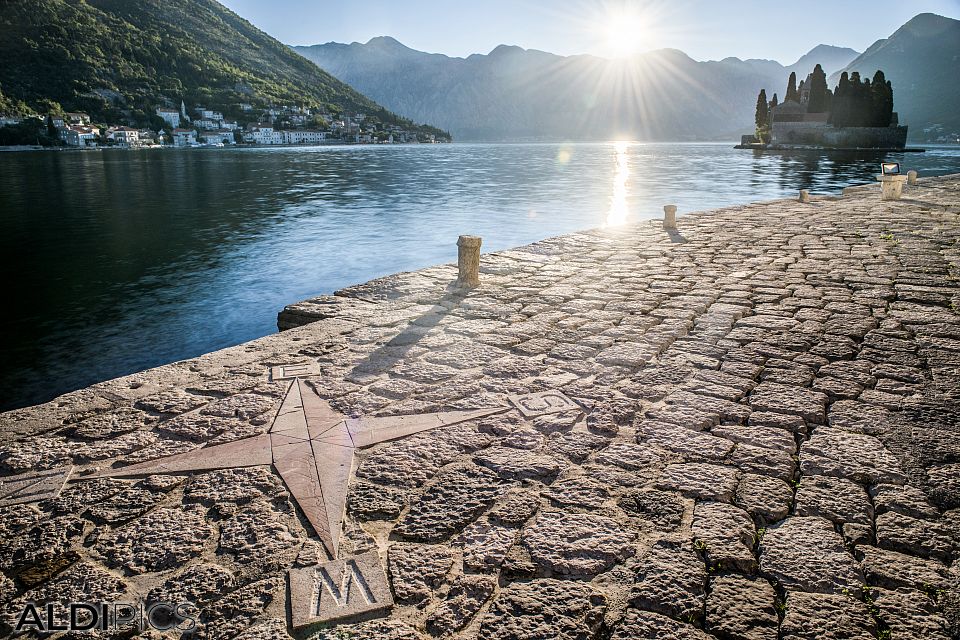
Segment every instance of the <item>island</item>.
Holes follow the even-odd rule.
[[[768,102],[764,88],[760,90],[757,100],[755,120],[756,130],[754,134],[742,136],[738,149],[770,150],[813,149],[888,151],[924,151],[906,147],[908,126],[899,124],[898,114],[894,110],[893,88],[882,70],[877,70],[872,79],[862,78],[858,72],[842,73],[834,90],[828,88],[826,74],[818,63],[811,73],[797,85],[796,73],[790,74],[783,102],[779,102],[777,94]]]

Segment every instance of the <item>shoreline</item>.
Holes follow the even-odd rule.
[[[240,149],[251,148],[260,149],[283,148],[287,149],[347,146],[400,147],[456,144],[465,145],[575,145],[613,144],[619,141],[610,140],[582,141],[556,140],[552,141],[495,141],[473,140],[455,140],[429,143],[412,142],[402,143],[379,143],[335,142],[307,145],[270,145],[247,143],[225,145],[221,147],[201,145],[194,147],[175,147],[171,145],[159,145],[139,147],[77,147],[24,145],[0,146],[0,153],[10,153],[40,151],[76,151],[80,152],[121,150],[128,151],[201,149]],[[832,148],[762,148],[749,145],[734,144],[734,140],[672,141],[643,141],[635,140],[628,143],[640,145],[722,145],[733,144],[734,149],[777,152],[809,152],[828,153],[832,152],[855,153],[907,153],[924,152],[928,149],[908,148],[904,149]],[[922,143],[935,148],[944,147],[951,148],[960,147],[960,143]]]

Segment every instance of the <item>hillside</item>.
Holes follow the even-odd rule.
[[[413,50],[390,37],[377,37],[364,44],[329,43],[293,49],[396,112],[418,120],[430,121],[453,132],[459,140],[589,140],[628,136],[653,140],[733,139],[753,128],[755,97],[760,87],[782,93],[789,70],[775,61],[729,58],[719,61],[697,62],[678,50],[667,49],[646,53],[626,61],[611,61],[587,55],[564,57],[502,44],[488,54],[457,58]],[[794,65],[799,66],[812,57],[820,56],[827,69],[838,69],[856,56],[857,51],[821,45]],[[811,62],[804,75],[816,64]]]
[[[99,120],[144,122],[160,102],[200,104],[236,115],[240,102],[261,106],[273,103],[329,108],[334,111],[361,112],[387,123],[411,125],[295,53],[213,0],[136,0],[5,0],[0,15],[0,55],[7,63],[0,66],[0,109],[47,111],[57,103],[68,111],[86,111]]]
[[[849,72],[858,71],[864,77],[871,77],[877,69],[882,69],[893,85],[896,95],[896,109],[900,116],[900,122],[912,126],[911,137],[922,138],[923,129],[931,129],[929,137],[935,137],[938,126],[941,133],[960,132],[960,85],[957,81],[960,64],[960,21],[927,13],[914,17],[888,38],[879,40],[843,69]],[[832,87],[839,74],[830,77]]]

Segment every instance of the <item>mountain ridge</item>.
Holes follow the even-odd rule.
[[[613,61],[588,54],[565,56],[501,43],[487,54],[472,54],[464,58],[417,51],[389,36],[378,36],[365,43],[332,43],[291,47],[332,74],[405,116],[435,122],[462,140],[509,140],[606,139],[611,136],[636,135],[651,139],[695,140],[700,139],[732,139],[751,129],[756,92],[762,87],[782,93],[789,71],[778,62],[729,58],[719,61],[696,61],[679,49],[669,48],[643,53],[627,61]],[[603,77],[632,87],[639,78],[654,89],[670,89],[686,97],[687,117],[678,117],[665,95],[643,93],[640,115],[627,96],[611,93],[591,80]],[[824,45],[832,55],[824,63],[835,66],[849,62],[858,52]],[[703,104],[696,85],[705,88],[711,104]],[[716,82],[717,74],[729,80],[729,87]]]

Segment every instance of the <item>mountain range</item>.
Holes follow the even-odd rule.
[[[616,62],[590,55],[562,56],[502,44],[488,54],[458,58],[412,50],[391,37],[376,37],[366,43],[332,43],[292,48],[325,70],[397,113],[447,129],[459,140],[591,140],[624,137],[651,140],[731,139],[752,131],[756,96],[762,87],[770,98],[775,91],[782,99],[791,70],[802,80],[818,62],[835,81],[842,70],[858,70],[871,76],[880,67],[893,83],[900,121],[912,125],[912,137],[935,125],[950,131],[960,130],[960,88],[944,79],[955,76],[960,54],[959,21],[923,13],[861,54],[852,49],[820,44],[789,67],[772,60],[727,58],[719,61],[696,61],[676,49],[661,49]]]
[[[46,112],[59,109],[88,112],[97,121],[147,124],[158,105],[201,104],[229,115],[240,113],[240,102],[263,107],[272,104],[309,106],[351,113],[361,112],[384,123],[443,134],[430,127],[420,127],[394,114],[316,66],[214,0],[82,0],[3,0],[0,20],[0,86],[0,113]]]

